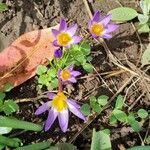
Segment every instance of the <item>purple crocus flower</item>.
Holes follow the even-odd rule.
[[[61,58],[63,54],[63,53],[62,49],[58,48],[60,49],[56,49],[54,52],[54,56],[57,58]]]
[[[56,119],[58,117],[59,124],[62,131],[65,132],[66,132],[68,128],[69,116],[69,110],[75,115],[81,119],[85,121],[86,120],[84,115],[81,113],[80,109],[80,105],[75,102],[74,100],[70,99],[69,99],[65,96],[63,92],[58,92],[57,95],[51,92],[50,91],[47,95],[49,99],[53,99],[50,101],[45,103],[36,110],[35,115],[38,115],[43,113],[48,110],[49,111],[47,121],[46,119],[45,126],[45,131],[47,131],[49,130]]]
[[[82,74],[78,71],[73,70],[73,65],[72,65],[70,66],[69,67],[64,69],[60,71],[58,75],[59,75],[59,77],[65,85],[66,84],[69,82],[76,83],[77,82],[76,77]]]
[[[56,40],[54,40],[53,45],[57,47],[62,46],[66,48],[69,48],[71,44],[76,44],[80,42],[81,41],[81,37],[79,36],[75,36],[75,33],[77,29],[77,24],[75,24],[72,26],[68,28],[67,29],[67,24],[65,20],[63,19],[61,19],[60,23],[59,30],[53,29],[52,30],[53,35],[55,36]]]
[[[104,17],[101,19],[100,11],[96,11],[92,19],[92,21],[91,19],[88,23],[88,27],[90,32],[94,38],[103,38],[108,39],[112,38],[112,35],[110,33],[116,30],[119,26],[115,24],[109,24],[110,21],[112,17],[111,15],[106,15],[108,16]]]

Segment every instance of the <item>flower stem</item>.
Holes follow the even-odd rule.
[[[59,76],[58,79],[58,92],[62,92],[63,90],[62,82]]]

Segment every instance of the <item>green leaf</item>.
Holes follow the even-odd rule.
[[[22,129],[34,131],[41,131],[43,127],[40,125],[25,121],[14,119],[10,119],[12,118],[0,116],[0,127],[10,127],[16,129]]]
[[[73,145],[68,143],[59,143],[61,144],[57,144],[58,150],[77,150],[76,146]]]
[[[148,116],[148,112],[144,109],[139,109],[138,112],[137,112],[139,117],[144,119],[145,118]]]
[[[146,139],[146,142],[149,146],[150,142],[150,134]]]
[[[110,135],[110,130],[109,129],[105,129],[101,131],[108,135]]]
[[[0,127],[0,135],[5,134],[9,134],[7,133],[11,132],[12,128],[8,127]]]
[[[147,48],[144,52],[142,56],[141,62],[143,67],[144,66],[150,64],[150,43],[147,47]]]
[[[40,65],[38,66],[36,71],[38,75],[41,75],[47,72],[47,67],[42,65]]]
[[[38,83],[43,85],[47,85],[49,82],[49,77],[48,79],[47,75],[43,74],[44,75],[40,75],[38,79]]]
[[[94,103],[96,104],[92,107],[93,111],[98,113],[102,110],[101,106],[97,103]]]
[[[139,24],[138,31],[140,33],[148,33],[150,30],[149,26],[146,22],[146,24]]]
[[[6,145],[0,144],[0,150],[3,150],[5,146]]]
[[[57,72],[55,68],[52,68],[47,71],[48,76],[53,77],[51,78],[55,78],[57,76]]]
[[[88,62],[91,62],[93,60],[92,56],[88,56],[87,59]]]
[[[83,66],[84,70],[90,73],[93,72],[93,66],[92,65],[88,63],[84,63]]]
[[[95,129],[93,129],[92,141],[91,146],[91,150],[111,150],[111,144],[110,137],[104,130],[97,132],[96,133]]]
[[[0,3],[0,12],[7,10],[8,10],[8,8],[6,4],[4,3]]]
[[[129,114],[127,118],[128,122],[128,123],[132,124],[135,120],[136,122],[136,120],[133,114],[131,114],[133,113]]]
[[[112,20],[118,22],[124,22],[134,19],[136,17],[137,17],[138,14],[137,11],[131,8],[127,7],[120,7],[116,8],[108,12],[108,14],[111,14],[112,16]]]
[[[5,96],[6,96],[6,94],[2,92],[0,92],[0,100],[4,100]]]
[[[149,18],[147,15],[139,14],[138,15],[138,19],[140,22],[140,24],[144,24],[148,22]]]
[[[7,92],[11,91],[13,89],[13,85],[9,83],[7,83],[4,87],[4,91]]]
[[[121,110],[124,104],[123,96],[122,95],[118,95],[117,98],[115,106],[115,109],[120,109]]]
[[[45,142],[42,142],[38,143],[25,146],[19,147],[13,150],[44,150],[50,147],[51,143],[52,142],[47,142],[49,141]]]
[[[141,129],[139,122],[135,120],[135,118],[131,113],[127,118],[128,122],[132,128],[135,132],[139,132]]]
[[[74,54],[75,61],[76,59],[79,63],[80,61],[80,64],[82,64],[86,62],[85,56],[81,53],[83,52],[76,52],[75,56]]]
[[[58,87],[58,79],[56,78],[52,80],[51,83],[51,87],[54,89]]]
[[[108,102],[109,97],[105,95],[100,95],[102,96],[99,96],[97,100],[100,105],[105,106]]]
[[[95,96],[91,96],[89,97],[90,101],[90,105],[92,108],[95,104],[96,102],[97,104],[97,101]]]
[[[86,42],[82,42],[80,46],[80,48],[84,55],[89,55],[91,51],[91,48],[90,43]]]
[[[121,122],[126,122],[127,118],[126,112],[125,114],[123,111],[116,109],[114,109],[113,113],[114,115],[117,119],[118,120]]]
[[[137,146],[133,147],[126,150],[150,150],[150,146]]]
[[[109,118],[109,122],[111,125],[115,125],[117,122],[117,118],[112,114]]]
[[[20,140],[16,140],[16,138],[10,138],[0,135],[0,145],[3,145],[13,147],[19,147],[21,143],[21,141]]]
[[[132,124],[130,124],[132,128],[135,132],[140,132],[141,128],[141,127],[138,121],[134,121],[136,122],[132,122]]]
[[[83,104],[80,109],[83,114],[87,116],[91,113],[90,105],[88,104]]]
[[[145,15],[149,15],[150,7],[150,0],[141,0],[140,2],[140,6],[144,14]]]
[[[94,112],[98,112],[98,114],[101,110],[101,108],[97,101],[96,97],[92,96],[90,98],[90,105]]]
[[[19,106],[12,100],[7,100],[8,101],[5,101],[3,106],[3,110],[7,116],[8,115],[9,115],[13,113],[14,112],[15,112],[19,110]]]

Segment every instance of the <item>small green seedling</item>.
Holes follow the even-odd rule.
[[[8,6],[4,3],[0,3],[0,12],[2,12],[8,10]]]
[[[4,92],[0,92],[0,112],[4,112],[6,115],[10,115],[15,112],[19,110],[19,106],[15,103],[16,102],[11,99],[5,99],[6,94],[4,93],[7,92],[8,92],[14,87],[10,84],[6,84],[4,88]]]
[[[122,123],[129,124],[135,132],[139,132],[141,129],[140,121],[139,123],[136,118],[138,118],[138,117],[142,119],[143,119],[147,118],[148,114],[148,112],[144,109],[139,109],[137,113],[129,112],[131,113],[127,114],[123,111],[124,101],[123,96],[119,95],[118,95],[115,105],[115,107],[111,114],[110,119],[109,117],[109,121],[111,125],[115,125],[118,121]]]
[[[143,14],[138,14],[139,25],[138,30],[139,33],[148,33],[150,30],[150,25],[149,27],[150,23],[149,25],[150,17],[150,0],[141,0],[140,2],[140,6],[142,10]]]
[[[93,112],[91,111],[99,113],[108,102],[109,97],[105,95],[102,95],[97,98],[94,96],[92,96],[88,99],[90,99],[90,103],[89,104],[87,103],[83,104],[81,108],[82,113],[85,115],[89,115]]]

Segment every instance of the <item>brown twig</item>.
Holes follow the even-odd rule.
[[[38,96],[34,98],[29,98],[19,99],[15,100],[15,103],[20,103],[27,102],[31,102],[32,101],[33,102],[42,98],[47,98],[47,96],[45,95],[42,95]]]
[[[137,103],[145,94],[145,92],[143,92],[133,103],[128,109],[128,113]]]

